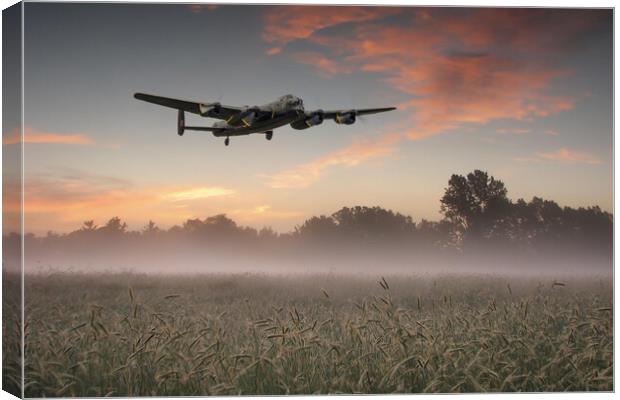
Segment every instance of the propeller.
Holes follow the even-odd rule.
[[[356,122],[366,123],[368,121],[365,116],[360,115],[356,113],[355,115],[356,119]],[[354,104],[356,103],[354,94],[350,92],[349,91],[350,104]],[[350,108],[353,109],[355,108]]]

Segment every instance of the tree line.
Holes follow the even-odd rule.
[[[188,219],[182,224],[164,230],[151,220],[140,230],[130,230],[120,218],[114,217],[101,226],[89,219],[77,230],[64,234],[49,233],[41,238],[30,234],[26,236],[26,243],[36,244],[38,248],[91,249],[95,250],[112,246],[147,244],[156,246],[180,242],[187,246],[217,247],[228,246],[288,246],[303,245],[328,247],[349,245],[406,247],[423,251],[436,251],[460,253],[479,250],[501,252],[583,252],[611,257],[613,246],[613,216],[597,207],[561,207],[555,201],[534,197],[529,201],[522,199],[514,201],[508,198],[508,192],[503,182],[480,170],[476,170],[466,175],[452,175],[440,201],[441,220],[437,221],[423,220],[416,222],[409,216],[379,207],[356,206],[343,208],[332,214],[310,217],[289,233],[279,233],[268,227],[257,229],[240,225],[222,213],[202,219]]]

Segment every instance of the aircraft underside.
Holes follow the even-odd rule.
[[[227,130],[220,132],[213,132],[214,137],[224,137],[226,138],[224,142],[227,147],[230,142],[230,136],[243,136],[253,134],[265,134],[266,139],[271,140],[273,136],[273,130],[261,131],[251,130],[253,131],[248,131],[240,129],[235,129],[231,130]]]
[[[243,136],[253,134],[265,134],[266,140],[271,140],[273,136],[273,130],[291,123],[299,118],[298,114],[296,112],[292,112],[263,121],[256,121],[249,125],[244,125],[239,127],[223,128],[219,129],[212,127],[201,127],[185,126],[185,120],[183,112],[179,111],[179,135],[182,135],[185,130],[204,131],[209,131],[216,137],[225,137],[225,145],[228,146],[230,142],[230,137],[237,136]]]
[[[264,133],[289,124],[298,118],[297,113],[278,117],[264,121],[255,122],[249,126],[244,126],[225,129],[219,132],[213,132],[214,136],[218,137],[241,136],[256,133]]]

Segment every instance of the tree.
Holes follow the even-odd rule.
[[[415,224],[410,217],[379,207],[367,207],[358,206],[350,208],[346,207],[331,215],[338,225],[338,229],[343,237],[360,238],[375,238],[373,239],[404,237],[415,231]]]
[[[263,227],[258,233],[258,237],[263,240],[274,240],[278,238],[279,234],[270,227]]]
[[[508,219],[511,203],[507,196],[507,191],[502,181],[498,180],[484,172],[476,170],[465,177],[460,175],[452,175],[441,201],[441,211],[448,220],[452,223],[454,228],[455,240],[460,243],[467,241],[506,236],[509,223]]]
[[[105,225],[98,230],[112,235],[121,235],[125,233],[127,228],[127,224],[121,221],[120,217],[113,217]]]
[[[220,214],[206,218],[204,224],[209,227],[213,228],[214,231],[231,232],[238,230],[238,226],[237,226],[236,222],[226,216],[226,214]]]
[[[97,227],[94,222],[94,220],[87,220],[89,221],[85,221],[83,224],[82,230],[89,231],[93,231],[97,229]]]
[[[144,227],[142,231],[143,235],[154,235],[159,233],[160,231],[159,227],[157,227],[154,221],[150,220],[149,220],[148,224]]]
[[[185,222],[183,226],[182,233],[199,241],[206,238],[210,241],[228,241],[232,244],[231,240],[240,238],[249,239],[258,237],[257,231],[253,228],[238,226],[235,221],[227,217],[226,214],[220,214],[208,217],[203,220],[197,219],[190,219]]]
[[[299,236],[305,238],[324,238],[333,236],[336,232],[337,228],[337,224],[333,218],[322,215],[318,217],[313,217],[305,221],[302,225],[295,228],[295,233]]]

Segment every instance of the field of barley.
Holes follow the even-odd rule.
[[[114,274],[52,273],[26,276],[26,327],[25,395],[29,397],[187,395],[468,392],[613,391],[612,281],[605,277],[583,279],[515,278],[485,275],[353,277],[326,275],[267,276],[258,274],[177,276]],[[19,346],[4,346],[4,374],[16,377]],[[5,329],[20,329],[14,317],[5,313]]]

